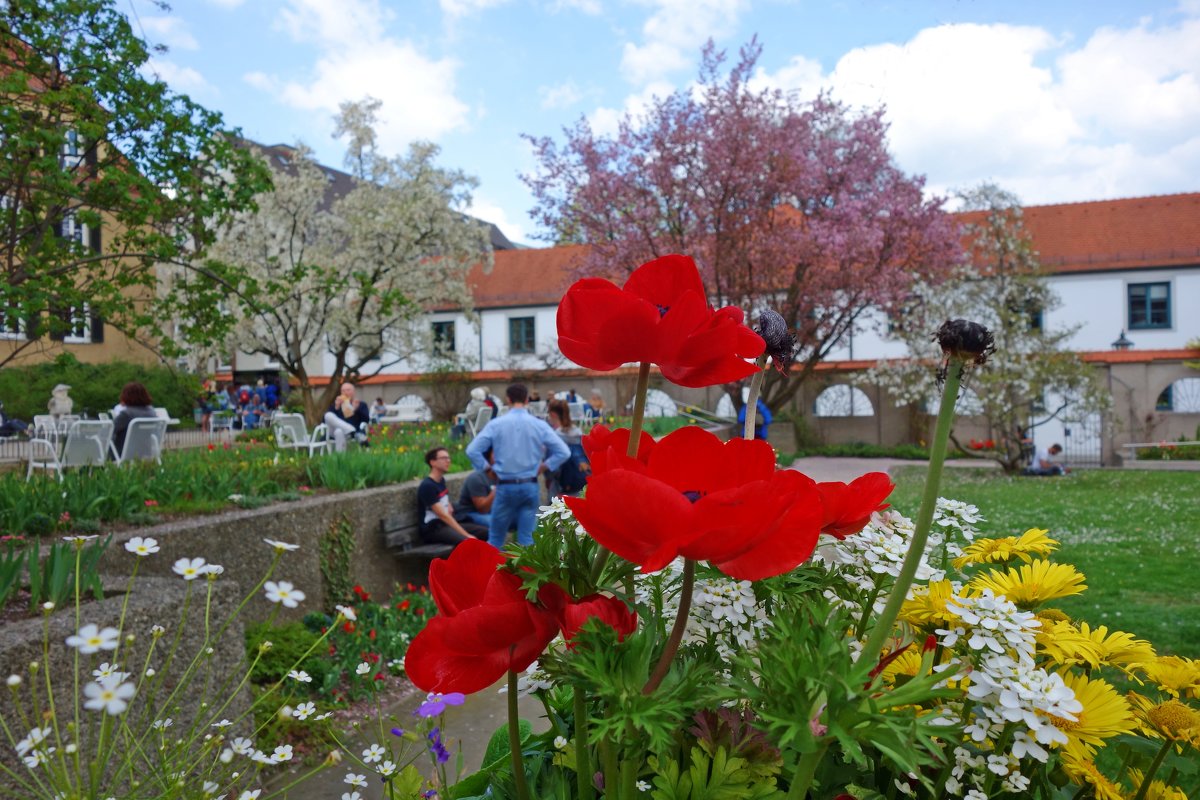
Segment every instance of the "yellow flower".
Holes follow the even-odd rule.
[[[1174,786],[1168,786],[1163,780],[1152,780],[1144,800],[1188,800],[1186,793]],[[1131,781],[1132,791],[1130,797],[1134,796],[1144,780],[1144,774],[1140,769],[1130,768],[1128,772]]]
[[[915,643],[907,648],[904,652],[888,663],[881,674],[885,684],[894,685],[898,676],[915,677],[921,673],[922,655],[921,649]]]
[[[945,627],[957,617],[945,607],[953,594],[954,589],[950,581],[944,580],[930,583],[926,586],[913,586],[912,597],[905,601],[899,613],[900,620],[922,629]]]
[[[1084,622],[1079,625],[1080,633],[1091,640],[1100,650],[1100,664],[1113,666],[1132,665],[1143,665],[1154,661],[1156,656],[1152,646],[1148,641],[1134,638],[1131,634],[1119,631],[1108,632],[1107,626],[1099,626],[1093,630]]]
[[[1069,622],[1056,621],[1044,619],[1042,614],[1037,614],[1038,618],[1043,622],[1036,634],[1037,651],[1047,657],[1057,665],[1070,666],[1083,664],[1093,668],[1098,667],[1101,661],[1102,653],[1099,645]]]
[[[1141,664],[1142,671],[1164,691],[1173,697],[1188,696],[1192,698],[1200,698],[1200,661],[1176,656],[1161,656],[1148,663]]]
[[[1099,771],[1095,763],[1090,759],[1080,758],[1069,753],[1064,753],[1061,763],[1064,771],[1073,782],[1080,785],[1087,784],[1092,788],[1092,793],[1097,800],[1125,800],[1120,786],[1112,781]]]
[[[1084,575],[1070,565],[1054,563],[1040,559],[1010,569],[1003,573],[993,570],[975,577],[969,585],[973,590],[980,591],[990,588],[997,596],[1002,595],[1019,607],[1029,609],[1051,600],[1081,593],[1086,588]]]
[[[1067,687],[1071,688],[1083,709],[1077,713],[1077,722],[1054,717],[1050,721],[1069,738],[1064,750],[1082,761],[1088,759],[1095,753],[1096,748],[1105,746],[1104,740],[1120,734],[1135,731],[1136,724],[1128,702],[1106,681],[1099,679],[1089,679],[1086,675],[1064,672],[1062,678]]]
[[[964,549],[961,557],[954,559],[953,564],[958,570],[969,564],[1004,562],[1017,558],[1027,563],[1035,556],[1046,556],[1058,549],[1059,543],[1046,536],[1048,530],[1034,528],[1028,530],[1018,538],[1012,536],[978,540]]]
[[[1139,727],[1145,735],[1155,738],[1166,739],[1200,748],[1200,713],[1176,699],[1171,699],[1158,703],[1131,691],[1127,696],[1131,705]]]

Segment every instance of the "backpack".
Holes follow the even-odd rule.
[[[585,452],[580,444],[569,444],[570,456],[560,468],[557,481],[563,493],[574,493],[580,491],[586,486],[588,477],[590,473],[590,463]]]

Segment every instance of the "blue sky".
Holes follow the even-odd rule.
[[[472,213],[498,224],[512,239],[535,244],[531,197],[517,176],[536,167],[522,133],[555,136],[584,115],[599,131],[613,131],[620,115],[694,81],[701,47],[709,37],[731,53],[756,34],[764,48],[756,81],[811,97],[824,88],[853,107],[887,104],[891,152],[905,171],[926,176],[930,190],[944,193],[992,179],[1031,205],[1200,190],[1200,0],[1007,0],[966,0],[809,2],[805,0],[177,0],[168,14],[146,0],[116,0],[148,40],[169,47],[150,67],[175,89],[216,110],[251,138],[268,144],[305,142],[325,164],[341,166],[343,146],[330,135],[337,102],[371,95],[383,101],[380,141],[384,152],[398,154],[416,137],[440,144],[442,164],[478,177]]]

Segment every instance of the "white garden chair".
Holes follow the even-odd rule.
[[[279,450],[304,450],[310,456],[318,452],[326,452],[330,444],[327,435],[326,425],[322,423],[316,426],[310,435],[307,429],[303,415],[296,413],[276,413],[273,418],[271,425],[274,432],[277,446]]]
[[[54,470],[61,481],[64,468],[104,465],[111,445],[113,426],[111,421],[80,421],[73,422],[68,431],[60,455],[54,442],[44,438],[34,438],[29,443],[29,463],[27,473],[27,481],[36,469]]]
[[[479,434],[492,418],[492,408],[485,406],[477,410],[474,419],[467,419],[468,430],[473,438]]]
[[[406,395],[393,404],[385,404],[385,414],[379,418],[379,422],[385,424],[430,421],[431,417],[429,409],[423,398],[417,395]]]
[[[131,460],[154,460],[161,465],[161,454],[169,420],[158,418],[134,418],[129,424],[121,453],[116,453],[115,444],[111,448],[118,463],[124,463]]]

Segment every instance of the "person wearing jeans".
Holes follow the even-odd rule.
[[[345,451],[348,436],[355,436],[361,444],[365,445],[367,440],[364,431],[364,425],[370,422],[370,414],[367,404],[357,399],[354,385],[348,382],[342,384],[340,393],[324,416],[324,421],[334,440],[334,449],[339,452]]]
[[[517,543],[524,546],[531,544],[540,498],[539,475],[543,472],[557,470],[570,455],[569,448],[547,423],[529,414],[526,408],[528,393],[524,384],[512,384],[506,391],[510,410],[487,424],[467,447],[466,452],[475,469],[495,477],[496,491],[492,505],[488,542],[498,549],[504,545],[508,531],[515,525],[517,532]],[[495,463],[489,466],[484,454],[491,449]]]

